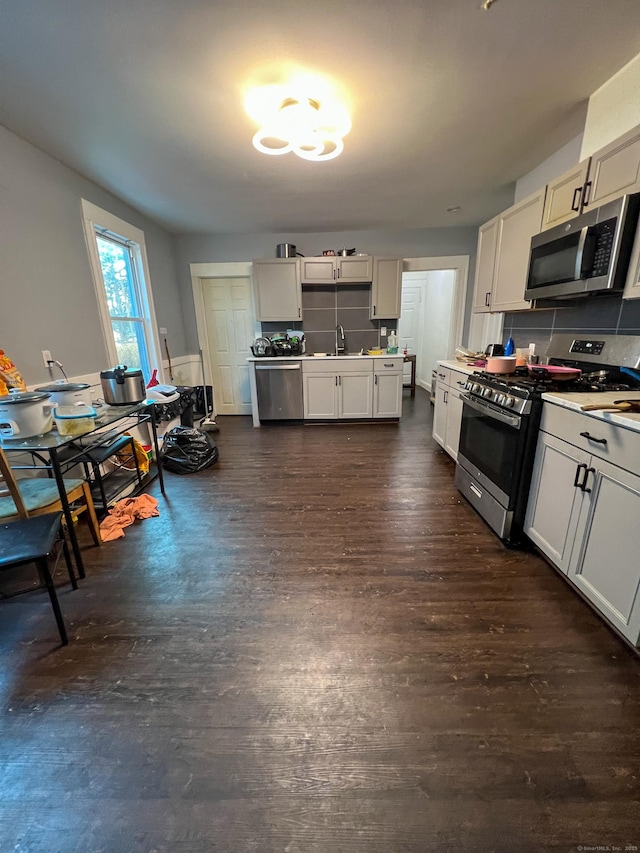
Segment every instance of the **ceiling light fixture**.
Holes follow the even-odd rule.
[[[255,148],[262,153],[272,155],[280,155],[292,152],[303,159],[314,161],[324,161],[334,159],[344,150],[343,138],[351,129],[351,122],[345,108],[341,104],[321,102],[317,99],[297,94],[287,96],[272,102],[269,109],[263,99],[258,111],[255,106],[255,97],[247,101],[247,111],[263,124],[261,129],[256,132],[252,141]]]

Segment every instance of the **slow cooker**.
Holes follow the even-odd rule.
[[[90,392],[90,385],[86,383],[71,383],[64,380],[59,380],[54,383],[36,388],[35,392],[44,392],[50,394],[51,398],[51,402],[57,406],[62,405],[74,405],[78,403],[83,403],[90,407],[92,403]]]
[[[22,392],[10,391],[8,395],[0,397],[0,438],[17,438],[24,439],[44,434],[50,431],[53,425],[52,412],[54,406],[48,393],[38,392]]]
[[[116,406],[133,404],[143,401],[146,397],[146,388],[141,369],[130,369],[125,365],[119,365],[114,368],[100,373],[100,377],[104,399],[107,404]]]

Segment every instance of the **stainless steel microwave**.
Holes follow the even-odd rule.
[[[532,237],[525,300],[573,297],[597,292],[621,290],[624,286],[637,225],[640,206],[640,193],[622,197]]]

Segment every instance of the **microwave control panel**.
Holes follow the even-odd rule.
[[[572,353],[599,355],[602,353],[605,343],[604,341],[584,340],[574,340],[569,351]]]
[[[613,245],[614,232],[616,221],[615,219],[610,219],[589,228],[595,239],[593,265],[590,273],[590,277],[599,277],[607,274],[609,267]]]

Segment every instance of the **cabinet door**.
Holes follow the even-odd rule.
[[[640,226],[636,234],[632,255],[630,261],[628,274],[623,295],[623,299],[627,299],[640,298]]]
[[[338,419],[338,377],[336,373],[303,373],[304,419]]]
[[[388,319],[401,317],[401,296],[403,259],[375,257],[373,261],[373,275],[371,295],[371,308],[370,315],[371,319],[379,318]]]
[[[372,281],[373,261],[372,256],[350,256],[344,257],[338,255],[335,259],[336,276],[338,283],[345,283],[354,282],[359,283]]]
[[[499,216],[480,227],[478,234],[478,244],[476,262],[473,309],[474,313],[490,312],[490,303],[494,277],[499,228]]]
[[[299,320],[301,316],[301,294],[299,260],[293,259],[284,259],[253,260],[253,274],[256,305],[257,319],[261,321]]]
[[[335,257],[313,257],[311,258],[300,258],[300,274],[302,283],[317,283],[321,284],[334,283],[336,276]]]
[[[579,513],[585,495],[574,483],[582,483],[591,458],[589,454],[554,436],[540,431],[538,441],[524,527],[525,533],[552,562],[566,574],[569,570],[569,564],[575,539]]]
[[[640,538],[640,477],[594,458],[589,473],[588,487],[592,489],[589,501],[584,501],[576,534],[582,547],[575,549],[569,572],[569,578],[609,621],[634,644],[638,643],[640,628]]]
[[[450,386],[447,398],[447,413],[445,437],[444,449],[453,459],[457,460],[462,418],[463,402],[460,391],[456,388]]]
[[[505,211],[500,217],[500,225],[495,273],[491,304],[491,311],[505,311],[528,310],[532,304],[524,299],[530,253],[531,238],[540,232],[546,190],[544,188]]]
[[[370,418],[372,414],[372,406],[373,378],[370,371],[352,372],[338,375],[338,418]]]
[[[446,438],[447,412],[447,401],[449,389],[445,383],[438,381],[436,384],[436,390],[433,417],[433,429],[432,434],[437,443],[444,447]]]
[[[546,230],[573,218],[580,213],[584,186],[587,182],[590,160],[589,157],[547,185],[547,189],[542,222],[542,231]]]
[[[590,178],[591,186],[587,188],[586,210],[612,201],[624,194],[640,191],[640,125],[639,125],[593,155],[591,159]]]
[[[403,377],[401,372],[389,373],[374,372],[374,385],[373,416],[376,418],[397,418],[401,417],[402,411],[402,391]]]

